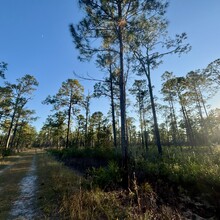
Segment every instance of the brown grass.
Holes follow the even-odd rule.
[[[4,170],[6,167],[11,166],[20,159],[20,155],[16,155],[7,157],[3,158],[0,158],[0,171]]]

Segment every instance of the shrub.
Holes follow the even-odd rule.
[[[75,158],[93,158],[97,159],[116,160],[121,158],[120,154],[117,154],[116,156],[115,149],[111,148],[67,148],[69,149],[57,150],[48,150],[48,152],[55,156],[58,156],[62,158],[62,159]]]
[[[122,181],[122,173],[118,165],[115,161],[110,161],[107,167],[102,167],[95,169],[97,168],[91,168],[88,173],[92,178],[92,183],[96,186],[100,187],[104,189],[108,188],[112,189],[117,187],[118,186],[119,186]]]
[[[11,149],[3,149],[2,151],[2,155],[3,157],[10,156],[12,152]]]
[[[63,151],[62,150],[54,149],[49,149],[51,150],[47,150],[47,152],[53,155],[54,156],[56,157],[54,158],[61,159],[63,155]]]

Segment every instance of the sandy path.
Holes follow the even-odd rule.
[[[19,182],[20,195],[13,204],[10,212],[9,219],[26,220],[31,219],[35,219],[36,214],[34,200],[35,202],[36,182],[37,178],[36,173],[36,160],[34,155],[32,161],[32,162],[28,172],[26,176],[22,179],[20,183]]]

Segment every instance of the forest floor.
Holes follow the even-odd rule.
[[[57,161],[45,152],[38,150],[29,150],[18,155],[5,158],[0,160],[0,219],[18,219],[16,220],[37,219],[130,219],[199,219],[197,220],[208,219],[212,220],[219,219],[212,215],[212,209],[209,213],[203,213],[209,210],[201,201],[192,199],[184,195],[180,197],[173,192],[173,187],[165,183],[155,186],[152,183],[144,185],[144,189],[135,187],[129,192],[121,190],[115,190],[111,192],[107,192],[96,188],[91,190],[91,184],[89,179],[86,181],[82,174],[66,167],[62,163]],[[145,194],[143,197],[140,192],[144,190]]]

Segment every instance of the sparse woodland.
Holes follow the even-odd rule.
[[[39,175],[41,185],[39,193],[40,198],[46,197],[41,203],[42,212],[49,218],[53,219],[52,212],[62,219],[196,219],[200,217],[207,219],[219,219],[220,195],[220,109],[213,109],[208,102],[220,91],[220,58],[216,59],[197,70],[193,70],[181,76],[177,73],[172,72],[172,66],[161,75],[161,90],[156,92],[151,80],[157,72],[157,68],[168,56],[187,56],[192,47],[187,41],[187,33],[178,33],[172,39],[167,32],[168,22],[166,18],[167,2],[159,0],[144,1],[140,0],[78,0],[79,4],[84,16],[79,23],[70,25],[70,31],[75,48],[79,51],[79,65],[94,60],[97,67],[106,77],[98,81],[91,78],[86,80],[94,80],[94,91],[89,93],[80,83],[79,79],[66,79],[60,86],[56,94],[48,94],[42,104],[51,106],[51,111],[39,133],[31,125],[32,120],[37,120],[33,110],[26,108],[27,102],[31,99],[38,84],[34,76],[26,75],[14,84],[7,82],[7,63],[0,62],[0,74],[2,82],[0,89],[0,150],[3,157],[30,147],[45,149],[51,156],[39,157],[41,171]],[[98,110],[91,113],[90,103],[99,103],[99,97],[105,97],[109,111],[107,115]],[[56,181],[57,185],[49,189],[43,187]],[[158,99],[155,95],[159,93],[162,98]],[[79,177],[71,176],[74,171]],[[65,164],[60,168],[61,161]]]

